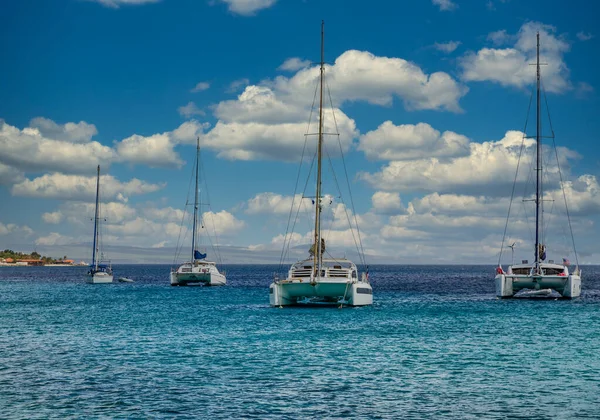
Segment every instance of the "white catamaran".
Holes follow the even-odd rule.
[[[540,85],[541,81],[540,66],[540,41],[538,32],[537,37],[537,53],[536,70],[537,86],[536,90],[537,98],[536,125],[536,191],[535,200],[535,232],[534,261],[530,264],[526,259],[520,264],[512,263],[505,272],[499,262],[496,272],[495,283],[496,295],[501,298],[513,297],[519,290],[523,296],[550,296],[553,290],[557,292],[564,298],[575,298],[580,296],[581,290],[581,271],[577,265],[572,273],[569,269],[570,262],[567,258],[563,258],[562,263],[556,263],[552,260],[546,261],[546,247],[543,243],[543,211],[542,167],[541,120]],[[515,244],[508,246],[514,251]],[[574,239],[573,247],[576,259],[577,257],[574,247]],[[504,237],[501,249],[504,248]]]
[[[100,203],[99,199],[100,193],[100,167],[98,164],[97,171],[97,182],[95,208],[94,227],[93,249],[92,260],[87,276],[87,283],[113,283],[113,274],[110,261],[104,261],[104,256],[101,250],[101,238],[100,225]]]
[[[289,270],[286,278],[281,279],[276,276],[270,287],[270,306],[282,306],[302,304],[322,304],[359,306],[373,304],[372,288],[369,282],[368,274],[363,273],[359,278],[357,266],[351,261],[345,258],[324,258],[325,248],[325,242],[321,230],[321,214],[323,205],[322,186],[323,122],[323,103],[324,61],[324,24],[322,21],[321,30],[321,56],[319,85],[320,89],[319,122],[317,148],[317,167],[315,205],[314,241],[309,252],[309,258],[293,264]]]
[[[198,225],[205,227],[202,218],[198,219],[199,199],[199,189],[198,180],[200,169],[200,146],[198,137],[197,143],[197,147],[195,171],[195,188],[194,205],[192,234],[191,255],[190,261],[182,264],[177,268],[172,270],[170,274],[170,284],[173,286],[183,286],[196,284],[198,285],[213,286],[226,285],[226,280],[225,273],[220,273],[215,262],[206,261],[207,253],[202,253],[197,249],[198,237]]]

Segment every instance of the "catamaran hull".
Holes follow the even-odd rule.
[[[557,291],[563,298],[576,298],[580,296],[581,292],[581,279],[579,275],[574,274],[567,276],[535,276],[519,275],[499,274],[495,276],[496,296],[502,298],[508,298],[512,297],[521,290],[526,289],[536,290],[545,289],[551,289]]]
[[[341,282],[316,282],[312,285],[308,279],[304,281],[292,281],[286,280],[272,283],[270,286],[270,306],[284,306],[308,304],[321,304],[359,306],[371,305],[373,302],[372,289],[370,284],[361,282],[352,283],[347,281]]]
[[[102,273],[98,272],[100,273],[88,274],[87,281],[87,283],[93,284],[112,283],[113,281],[113,275],[111,274]]]
[[[171,272],[170,277],[170,282],[172,286],[202,285],[209,286],[217,286],[226,285],[226,279],[224,275],[220,273],[183,273]]]

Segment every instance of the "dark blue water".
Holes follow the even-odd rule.
[[[168,266],[130,266],[117,266],[114,274],[135,279],[133,284],[88,285],[83,282],[86,268],[0,267],[0,418],[130,417],[135,418],[330,418],[600,418],[600,267],[583,267],[583,296],[577,300],[497,300],[494,296],[494,267],[376,266],[371,271],[375,304],[368,308],[269,308],[267,292],[274,266],[233,266],[228,269],[228,286],[221,288],[175,288],[168,286]]]

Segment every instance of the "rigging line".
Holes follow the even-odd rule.
[[[342,264],[344,261],[341,260],[329,253],[329,252],[326,248],[325,253],[330,257],[328,258],[334,261],[334,262]]]
[[[330,221],[329,226],[326,233],[325,239],[326,243],[328,242],[330,233],[331,233],[335,219],[336,210],[337,209],[333,208],[332,213],[332,218]],[[327,248],[326,249],[327,251]]]
[[[545,223],[546,221],[544,228],[546,232],[544,235],[544,239],[548,242],[548,234],[553,232],[549,229],[549,228],[555,215],[553,213],[555,205],[554,201],[552,201],[551,205],[550,210],[545,218]]]
[[[179,246],[181,237],[181,233],[183,228],[183,224],[185,220],[185,218],[187,211],[185,207],[182,215],[182,219],[180,224],[177,242],[176,250],[175,255],[173,261],[173,265],[175,265],[178,258],[179,258],[180,252],[181,247]]]
[[[544,85],[543,80],[540,76],[540,78],[542,85],[542,91],[543,91],[546,108],[548,118],[549,126],[550,124],[551,135],[553,139],[555,138],[555,134],[553,128],[549,110],[549,106],[547,100],[546,91]]]
[[[204,165],[200,164],[201,174],[206,193],[208,208],[211,213],[213,224],[213,231],[215,238],[215,243],[213,246],[213,242],[209,234],[206,235],[208,238],[212,249],[215,253],[217,258],[217,263],[222,264],[222,258],[219,246],[219,241],[218,236],[216,230],[216,225],[214,221],[214,213],[212,210],[210,197],[207,179],[205,170]],[[204,215],[201,209],[201,215],[200,219],[203,227],[205,226],[204,219]],[[202,163],[202,152],[200,148],[198,151],[198,158]]]
[[[527,209],[525,205],[525,202],[522,202],[524,216],[525,218],[525,223],[529,231],[529,238],[533,243],[534,241],[534,233],[531,227],[531,223],[529,222],[530,218],[528,212],[527,214]]]
[[[281,253],[278,271],[281,271],[286,253],[286,243],[289,248],[287,236],[290,231],[290,226],[295,204],[301,170],[308,139],[306,136],[305,139],[301,157],[301,162],[300,160],[296,181],[294,191],[292,197],[292,203],[290,207],[286,229],[284,236],[284,240]],[[302,202],[303,197],[300,197],[300,205]],[[292,233],[295,226],[295,220],[292,229]],[[311,167],[312,169],[312,162]],[[314,157],[313,160],[314,163]]]
[[[280,258],[279,271],[281,271],[283,263],[286,246],[286,239],[289,232],[289,228],[294,207],[297,190],[302,166],[308,140],[308,136],[305,135],[305,139],[301,156],[301,160],[299,164],[298,169],[296,181],[294,191],[292,198],[292,205],[291,205],[287,223],[286,230],[284,237],[284,243],[282,248],[282,252]],[[305,134],[308,134],[310,130],[310,126],[312,119],[319,84],[317,83],[315,87],[312,104],[311,104],[308,122]],[[303,196],[299,199],[302,200]],[[312,162],[311,164],[311,170],[312,168]],[[313,160],[314,163],[314,157]]]
[[[364,255],[361,255],[359,244],[356,239],[354,232],[354,227],[351,222],[347,207],[344,201],[340,186],[335,173],[332,161],[327,148],[325,144],[325,149],[326,153],[330,166],[331,171],[337,188],[340,194],[340,201],[342,202],[346,216],[350,229],[351,234],[355,245],[359,254],[359,258],[362,264],[366,265],[364,258]],[[358,232],[358,225],[357,230]]]
[[[515,192],[518,173],[520,162],[522,155],[524,147],[524,143],[526,138],[526,133],[531,105],[533,97],[533,89],[532,89],[529,102],[526,119],[523,132],[523,136],[520,149],[517,163],[517,167],[515,172],[515,176],[512,189],[510,202],[504,230],[503,237],[501,244],[500,253],[498,263],[500,265],[501,260],[505,242],[509,219]]]
[[[359,241],[360,247],[360,251],[358,252],[362,255],[358,258],[361,258],[364,266],[366,266],[366,260],[359,227],[358,224],[353,198],[352,192],[350,187],[348,174],[343,151],[341,145],[338,127],[332,100],[330,89],[326,80],[325,82],[330,102],[334,122],[336,131],[338,134],[338,143],[340,150],[346,179],[353,213]]]
[[[180,244],[181,233],[183,229],[183,224],[185,220],[185,217],[187,213],[187,208],[189,205],[190,192],[195,170],[190,173],[190,178],[189,180],[186,201],[183,212],[182,219],[180,226],[176,248],[175,257],[174,255],[173,265],[175,265],[181,254],[183,246],[183,242],[187,235],[184,236]],[[194,167],[195,165],[195,161],[198,157],[196,155],[194,161]],[[187,234],[187,228],[186,231]]]
[[[564,186],[564,181],[562,175],[562,171],[560,165],[556,143],[554,137],[554,132],[552,127],[552,123],[550,119],[549,107],[548,107],[546,95],[544,89],[544,98],[546,102],[546,108],[548,112],[548,116],[550,124],[551,131],[553,136],[553,143],[557,164],[560,182],[561,188],[563,195],[567,217],[568,222],[570,231],[572,244],[577,266],[579,266],[578,255],[576,249],[570,214],[567,202],[566,194]]]
[[[211,236],[207,234],[207,237],[212,249],[215,250]],[[214,214],[211,214],[211,218],[213,226],[213,230],[216,232],[215,224],[214,219]],[[219,253],[216,253],[217,258],[216,258],[218,263],[222,265],[222,261]],[[201,217],[201,228],[203,228],[207,229],[205,224],[204,221],[204,217]]]
[[[308,186],[308,183],[310,179],[310,176],[308,176],[300,199],[300,204],[296,213],[293,223],[292,228],[290,233],[292,233],[294,231],[303,202],[305,192]],[[282,260],[286,258],[289,253],[289,249],[291,245],[291,234],[290,234],[290,238],[287,242],[287,250],[285,246],[286,237],[284,237],[284,247],[285,253],[282,257]],[[311,164],[309,168],[309,175],[312,170],[316,157],[317,153],[315,150]],[[284,262],[280,262],[280,270],[283,263]],[[287,237],[287,231],[286,234]]]

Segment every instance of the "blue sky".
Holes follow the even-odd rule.
[[[520,2],[515,0],[314,1],[310,0],[56,0],[5,2],[0,38],[3,61],[0,82],[0,247],[90,260],[95,166],[101,164],[103,177],[104,242],[109,256],[116,262],[171,262],[195,153],[195,138],[200,135],[211,206],[207,219],[216,226],[226,262],[278,262],[316,80],[321,18],[325,20],[327,75],[365,249],[371,262],[497,263],[512,182],[534,75],[535,32],[541,32],[543,73],[581,263],[600,263],[595,242],[600,204],[598,134],[598,37],[596,25],[600,5],[585,1]],[[548,247],[552,258],[570,257],[556,173],[547,177]],[[337,198],[326,210],[331,248],[351,255],[351,231],[342,222],[343,205]],[[532,259],[531,234],[518,215],[508,239],[518,243],[515,254]],[[312,220],[307,204],[292,240],[303,256]],[[519,200],[522,218],[531,211]],[[519,180],[524,186],[529,175],[524,171]],[[337,196],[330,181],[326,193]]]

